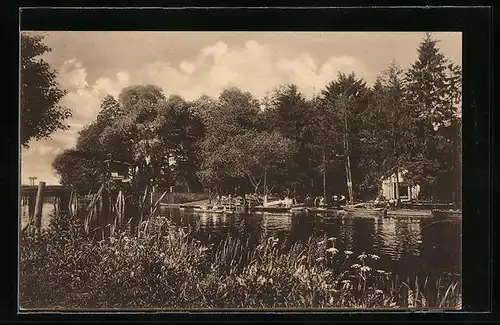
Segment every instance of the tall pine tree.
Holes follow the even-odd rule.
[[[421,184],[421,194],[429,198],[447,200],[458,199],[457,195],[460,189],[459,169],[461,139],[460,135],[461,121],[459,111],[459,106],[461,102],[461,68],[453,63],[442,54],[437,46],[438,41],[434,39],[428,33],[418,47],[418,59],[407,72],[406,76],[407,88],[406,95],[407,103],[413,106],[419,118],[415,131],[420,144],[415,147],[412,153],[412,162],[410,170],[411,178]]]

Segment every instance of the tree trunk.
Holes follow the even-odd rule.
[[[345,112],[345,144],[346,164],[346,174],[348,191],[349,195],[349,199],[351,203],[354,202],[353,192],[352,185],[351,168],[350,163],[349,148],[348,133],[348,129],[347,112]]]
[[[353,190],[353,186],[352,182],[351,173],[350,158],[347,154],[346,165],[347,183],[349,195],[349,198],[350,202],[354,202]]]

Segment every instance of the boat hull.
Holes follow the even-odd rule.
[[[422,210],[402,209],[399,209],[395,210],[387,210],[387,216],[394,217],[428,217],[432,216],[432,214],[430,210]]]
[[[309,207],[305,209],[309,212],[320,213],[336,213],[342,211],[341,209],[329,208],[309,208]]]
[[[230,210],[214,209],[207,209],[199,208],[195,208],[191,211],[203,213],[218,214],[231,214],[235,212]]]
[[[367,215],[383,215],[384,213],[384,209],[382,208],[371,208],[373,209],[367,208],[356,208],[344,207],[344,211],[345,211],[348,213],[358,214]]]
[[[435,209],[437,210],[432,210],[432,217],[437,218],[461,218],[462,216],[462,212],[460,211],[453,211],[443,210],[439,210]]]

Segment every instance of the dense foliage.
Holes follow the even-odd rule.
[[[57,74],[41,56],[45,53],[52,50],[44,44],[42,35],[22,33],[20,43],[20,114],[21,118],[20,133],[20,142],[24,147],[28,147],[31,139],[37,140],[49,137],[51,133],[57,130],[64,130],[69,127],[63,122],[71,116],[71,111],[65,107],[59,105],[59,101],[64,97],[66,91],[60,87],[57,81]]]
[[[166,96],[161,89],[152,85],[127,87],[116,99],[109,96],[103,101],[98,118],[80,133],[76,148],[62,153],[53,164],[63,183],[83,191],[96,186],[107,176],[101,158],[111,153],[114,158],[133,162],[141,188],[149,184],[162,187],[175,186],[181,191],[200,192],[211,190],[223,194],[236,191],[262,193],[266,190],[294,192],[297,196],[325,194],[343,194],[356,200],[372,199],[379,195],[382,179],[404,171],[408,185],[420,184],[423,198],[460,200],[461,132],[461,68],[444,57],[437,47],[437,41],[426,35],[419,47],[417,60],[406,72],[394,62],[379,77],[371,88],[353,73],[339,74],[315,98],[307,99],[295,85],[282,85],[261,101],[251,94],[234,87],[224,90],[217,99],[204,96],[190,103],[176,95]],[[352,193],[348,193],[348,182],[352,183]]]

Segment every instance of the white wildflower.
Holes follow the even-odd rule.
[[[329,249],[328,247],[327,252],[333,253],[331,254],[336,254],[338,251],[339,250],[333,247],[330,248]]]

